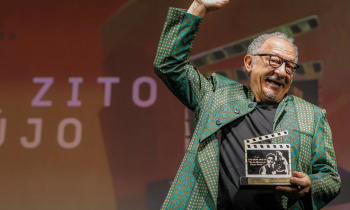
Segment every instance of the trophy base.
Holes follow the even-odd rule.
[[[240,177],[240,187],[244,189],[244,188],[247,189],[247,188],[252,189],[263,189],[274,188],[277,186],[291,186],[290,177],[280,177],[276,178],[270,177]]]

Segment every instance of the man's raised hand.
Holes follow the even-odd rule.
[[[229,0],[194,0],[194,1],[190,7],[187,12],[201,17],[204,17],[205,14],[211,11],[213,11],[217,10],[221,8],[229,2]]]

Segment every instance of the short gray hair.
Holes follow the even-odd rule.
[[[295,52],[295,63],[299,62],[298,61],[298,49],[296,45],[294,45],[294,39],[291,37],[289,37],[285,34],[281,32],[272,32],[274,33],[269,33],[263,34],[254,39],[248,47],[247,54],[252,56],[261,52],[262,48],[261,48],[263,43],[269,38],[279,38],[287,41],[293,48]],[[253,57],[253,64],[255,63],[256,59],[256,57]],[[246,68],[244,65],[243,69],[246,73],[247,72]]]

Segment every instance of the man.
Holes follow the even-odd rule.
[[[208,78],[199,73],[189,62],[188,56],[201,22],[206,13],[216,10],[224,6],[229,1],[225,0],[195,0],[187,11],[173,8],[170,9],[163,30],[154,64],[156,73],[175,96],[185,105],[195,113],[197,125],[189,147],[163,205],[161,209],[298,209],[320,209],[337,196],[340,186],[340,180],[337,170],[330,129],[323,109],[317,107],[301,99],[287,93],[290,87],[294,73],[298,67],[297,62],[297,50],[291,39],[280,33],[269,34],[260,36],[252,42],[244,59],[245,68],[250,75],[250,88],[246,87],[239,83],[216,74]],[[290,180],[296,187],[277,186],[275,191],[244,190],[239,188],[239,176],[245,176],[243,140],[288,129],[289,135],[284,138],[279,137],[274,139],[269,143],[285,143],[291,145],[293,179]]]
[[[275,158],[275,155],[271,153],[270,153],[266,155],[266,164],[261,167],[259,173],[260,174],[264,175],[269,174],[276,174],[276,171],[274,166],[275,166],[274,162]]]
[[[285,157],[284,158],[282,152],[278,151],[276,151],[276,155],[275,168],[276,174],[287,174],[288,172],[288,163]]]

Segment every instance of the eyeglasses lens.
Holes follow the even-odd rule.
[[[271,66],[275,68],[276,68],[280,67],[283,63],[282,59],[279,57],[275,56],[271,56],[269,61]],[[287,71],[285,72],[292,73],[296,70],[296,65],[295,63],[286,61],[285,69]]]

